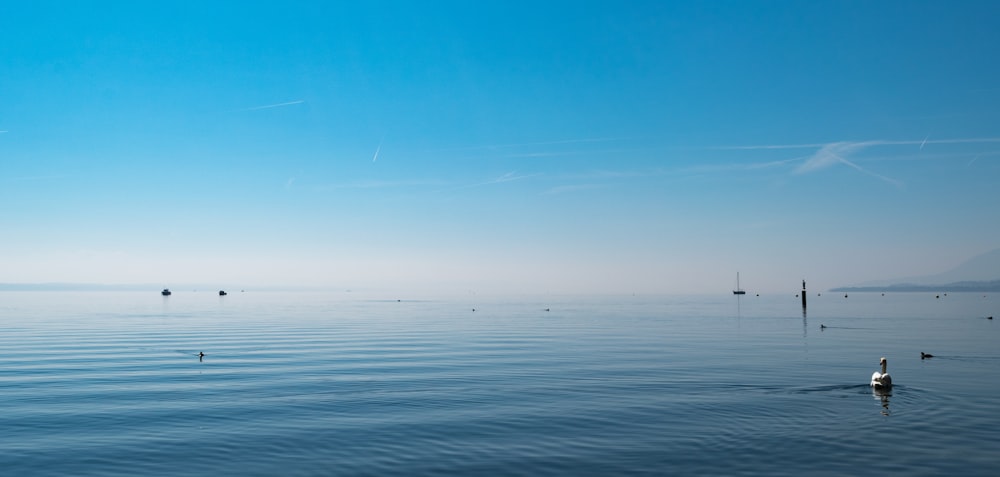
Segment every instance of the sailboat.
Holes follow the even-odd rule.
[[[737,272],[737,274],[736,289],[732,291],[734,295],[744,295],[746,292],[740,288],[739,283],[739,272]]]

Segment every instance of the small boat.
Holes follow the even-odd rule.
[[[739,283],[739,272],[737,272],[736,287],[736,289],[732,291],[734,295],[744,295],[746,292],[740,288]]]
[[[162,290],[161,293],[164,296],[169,296],[173,293],[168,289],[166,288]]]

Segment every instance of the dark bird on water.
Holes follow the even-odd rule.
[[[921,359],[933,358],[934,356],[934,355],[927,353],[921,352]]]
[[[823,329],[828,328],[823,324],[821,324],[820,328]]]
[[[204,353],[203,352],[199,352],[199,361],[202,361],[204,356]]]

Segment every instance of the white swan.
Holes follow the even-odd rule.
[[[886,358],[882,357],[880,360],[881,368],[881,373],[877,371],[873,373],[870,385],[876,389],[888,389],[892,387],[892,383],[891,376],[886,371]]]

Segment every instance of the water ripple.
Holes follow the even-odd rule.
[[[189,306],[175,299],[160,311],[141,304],[84,307],[96,312],[78,312],[63,303],[53,310],[31,301],[3,310],[0,343],[0,466],[13,475],[387,475],[629,475],[852,474],[863,468],[874,472],[987,474],[999,464],[990,442],[1000,421],[991,337],[970,328],[967,334],[978,336],[963,353],[942,353],[931,362],[909,359],[853,333],[802,335],[802,324],[783,316],[736,319],[714,313],[719,306],[652,302],[477,304],[483,312],[470,317],[465,302],[387,300],[342,303],[285,297],[241,306],[236,299]],[[884,396],[867,386],[874,358],[889,353],[899,384]],[[929,319],[917,322],[938,336],[944,333]],[[955,386],[975,374],[993,380]],[[865,355],[865,361],[844,360],[845,354]]]

